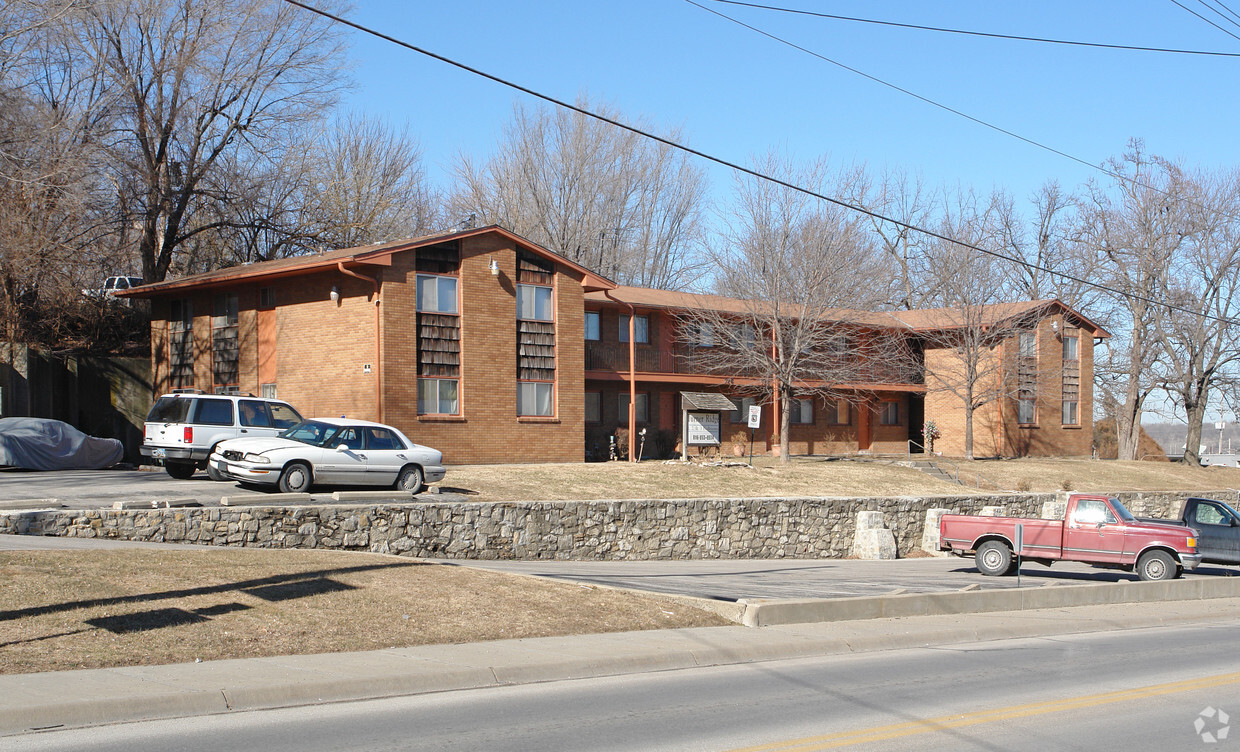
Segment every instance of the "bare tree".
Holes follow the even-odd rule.
[[[926,300],[934,298],[937,292],[928,286],[930,261],[925,251],[926,236],[912,228],[929,226],[938,200],[925,186],[921,177],[897,170],[884,170],[876,185],[860,167],[847,183],[848,197],[856,204],[895,221],[890,221],[871,216],[866,218],[878,247],[895,274],[890,274],[890,289],[882,307],[908,310],[924,306]]]
[[[1215,391],[1236,382],[1235,365],[1240,362],[1240,334],[1231,322],[1240,312],[1240,215],[1240,173],[1234,170],[1223,174],[1194,176],[1187,181],[1186,210],[1193,217],[1188,221],[1195,231],[1187,237],[1171,262],[1166,299],[1178,308],[1162,311],[1157,341],[1161,348],[1162,386],[1186,416],[1188,428],[1183,461],[1196,467],[1205,412]]]
[[[539,109],[531,111],[518,104],[495,154],[480,163],[462,155],[455,170],[459,186],[450,203],[457,219],[472,217],[478,223],[499,224],[622,283],[668,289],[681,288],[697,279],[700,269],[695,253],[703,231],[702,210],[706,185],[704,172],[678,151],[635,134],[570,111]],[[592,107],[617,120],[621,114],[606,107]],[[584,96],[576,103],[585,109],[593,106]]]
[[[279,139],[332,104],[342,83],[342,45],[337,28],[320,17],[283,4],[256,0],[117,0],[86,5],[74,18],[78,43],[102,74],[106,90],[113,95],[112,109],[115,121],[110,144],[124,218],[140,227],[136,245],[145,281],[163,280],[182,246],[197,234],[216,228],[218,219],[196,217],[213,173],[230,152],[248,150],[261,153],[269,139]]]
[[[1144,151],[1144,143],[1133,139],[1122,156],[1109,161],[1109,170],[1124,177],[1107,187],[1091,181],[1080,201],[1076,240],[1095,257],[1101,280],[1119,292],[1099,314],[1107,328],[1118,334],[1102,360],[1095,359],[1095,380],[1105,404],[1116,413],[1119,459],[1137,459],[1141,419],[1146,399],[1166,381],[1161,341],[1167,309],[1156,301],[1167,297],[1173,261],[1186,239],[1195,233],[1193,225],[1197,218],[1187,208],[1188,182],[1181,167]]]
[[[793,399],[817,396],[857,401],[864,396],[845,384],[910,382],[916,366],[902,339],[891,337],[879,318],[863,310],[880,295],[858,280],[881,280],[881,265],[870,243],[863,216],[762,180],[739,176],[725,250],[717,251],[713,259],[717,291],[733,301],[703,299],[701,307],[682,312],[679,338],[699,370],[739,376],[736,389],[758,395],[763,403],[778,400],[780,461],[788,462],[791,407]],[[775,156],[767,156],[757,168],[763,173],[780,175],[797,185],[812,186],[821,192],[846,188],[838,185],[825,188],[831,177],[823,160],[798,169]]]
[[[1013,364],[1003,360],[999,346],[1030,324],[1016,309],[1005,305],[1008,292],[1004,282],[1009,271],[1001,260],[978,252],[964,244],[935,239],[928,246],[928,254],[933,260],[932,276],[937,308],[921,312],[927,361],[926,378],[927,391],[948,393],[961,402],[965,421],[964,451],[967,458],[974,458],[975,418],[978,409],[1001,401],[1020,391],[1020,373],[1013,373]],[[939,234],[977,247],[996,248],[1004,231],[1007,206],[1004,194],[997,193],[984,200],[967,191],[961,191],[945,196]],[[942,362],[930,363],[932,357]]]

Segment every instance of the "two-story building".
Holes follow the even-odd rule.
[[[705,305],[726,313],[738,300],[622,286],[502,228],[495,226],[229,268],[139,287],[126,295],[151,299],[153,384],[157,394],[180,388],[279,396],[309,416],[346,415],[393,424],[415,440],[442,450],[448,463],[571,462],[607,456],[609,437],[628,422],[631,403],[635,429],[649,429],[646,457],[669,449],[679,416],[681,391],[717,391],[733,397],[738,409],[724,420],[724,447],[749,435],[745,424],[751,384],[741,376],[703,372],[684,345],[679,326],[682,312]],[[1059,302],[1022,303],[1019,313],[1036,333],[1038,389],[995,403],[995,410],[976,419],[990,442],[978,455],[1088,454],[1092,403],[1092,341],[1106,333]],[[910,439],[920,443],[922,420],[933,416],[945,429],[939,448],[953,452],[957,406],[933,388],[933,369],[953,367],[949,355],[928,350],[915,377],[878,375],[838,400],[798,399],[789,436],[792,454],[907,451]],[[940,326],[928,312],[873,313],[864,323],[902,334],[920,358],[921,333]],[[773,407],[767,406],[757,450],[770,451]],[[1070,382],[1064,363],[1075,359],[1076,377]],[[1061,407],[1063,422],[1052,421],[1052,404]],[[1077,406],[1070,416],[1067,405],[1070,388]],[[1069,331],[1077,332],[1073,350],[1066,344]]]

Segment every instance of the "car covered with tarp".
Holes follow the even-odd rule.
[[[0,418],[0,465],[33,470],[70,470],[103,469],[119,463],[125,454],[122,442],[116,439],[93,437],[62,421],[38,418]]]

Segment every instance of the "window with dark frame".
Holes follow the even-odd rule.
[[[588,391],[584,393],[584,420],[588,423],[600,423],[602,418],[601,413],[601,392],[593,391]]]
[[[586,311],[584,322],[584,339],[592,341],[596,341],[600,340],[601,329],[600,326],[600,316],[599,312],[593,311]]]
[[[809,398],[799,398],[793,399],[790,408],[790,424],[809,425],[814,424],[813,407],[813,400]]]
[[[517,415],[524,417],[553,417],[555,413],[556,348],[556,331],[554,307],[554,264],[544,258],[520,249],[517,255],[516,315],[517,323]]]
[[[238,333],[239,311],[239,297],[237,293],[224,293],[214,296],[212,323],[212,344],[213,386],[216,393],[229,393],[238,389],[239,378],[239,348]]]
[[[459,249],[455,241],[418,249],[415,261],[417,291],[417,354],[418,362],[417,407],[419,415],[460,415],[460,375],[461,337],[458,297]]]
[[[170,301],[168,346],[169,352],[169,388],[190,388],[195,385],[194,374],[193,335],[193,306],[190,300],[179,299]]]
[[[644,423],[648,422],[648,414],[649,394],[645,392],[636,392],[635,415],[635,420],[639,423]],[[618,413],[619,417],[618,421],[621,426],[627,425],[628,421],[629,398],[630,396],[627,391],[618,392]]]
[[[1061,424],[1065,426],[1080,426],[1079,408],[1080,386],[1079,330],[1073,329],[1065,329],[1063,337],[1063,356],[1061,386],[1061,398],[1062,402],[1061,417]]]
[[[649,317],[646,315],[638,315],[634,317],[634,336],[636,344],[649,344]],[[629,317],[626,313],[619,316],[619,342],[626,343],[629,341]]]
[[[1021,331],[1018,336],[1017,379],[1017,423],[1024,425],[1031,425],[1036,423],[1036,409],[1038,366],[1036,339],[1036,331]]]
[[[899,403],[892,401],[882,402],[880,410],[880,424],[892,426],[900,424]]]

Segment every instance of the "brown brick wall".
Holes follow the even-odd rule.
[[[517,417],[516,322],[516,246],[500,236],[478,236],[462,240],[460,278],[461,352],[460,402],[462,414],[459,418],[419,417],[417,413],[416,290],[413,253],[397,254],[392,267],[385,271],[385,419],[415,440],[443,451],[447,463],[457,464],[544,461],[578,462],[584,458],[583,373],[583,332],[584,304],[580,277],[559,267],[554,284],[557,377],[554,417]],[[488,264],[493,258],[500,267],[499,277],[491,275]]]

